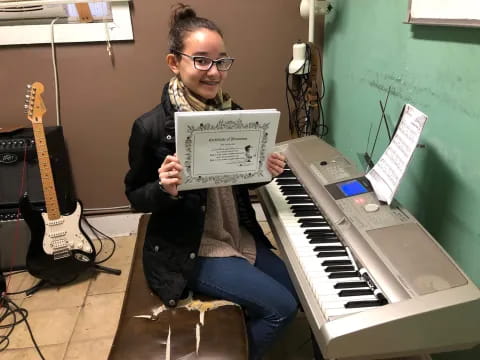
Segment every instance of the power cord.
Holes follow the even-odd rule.
[[[30,288],[14,292],[5,292],[5,295],[9,296],[13,295],[17,295],[25,293],[28,295],[30,292],[38,287],[39,283],[36,284]],[[11,278],[11,276],[28,271],[26,270],[18,270],[20,271],[10,272],[6,273],[6,274],[9,278],[9,282]]]
[[[295,71],[290,72],[288,66],[286,68],[286,98],[289,115],[289,123],[290,133],[299,136],[318,135],[322,138],[328,134],[328,127],[325,122],[325,118],[322,103],[325,92],[325,86],[320,55],[318,48],[309,42],[306,46],[305,60],[300,68]],[[319,71],[322,83],[322,91],[319,95],[319,91],[316,76],[317,71]],[[291,105],[290,101],[294,102]]]
[[[13,331],[16,325],[25,322],[25,324],[29,333],[35,348],[41,359],[46,360],[45,359],[34,337],[29,323],[27,319],[28,317],[28,311],[25,309],[20,307],[5,294],[7,293],[2,293],[0,297],[0,330],[5,329],[7,330],[6,334],[0,335],[0,352],[5,351],[9,344],[9,338]],[[6,320],[10,318],[12,320],[8,323],[6,323]]]
[[[59,89],[58,75],[56,55],[55,42],[55,37],[54,26],[55,22],[60,18],[57,17],[51,21],[50,25],[51,49],[51,53],[53,69],[54,76],[55,92],[56,108],[57,126],[61,126],[60,113],[60,102],[59,93],[58,89]]]
[[[90,223],[85,216],[82,216],[82,221],[84,221],[87,225],[98,241],[99,241],[100,247],[96,254],[98,254],[102,251],[103,247],[103,240],[107,240],[111,242],[113,247],[112,248],[111,253],[105,258],[99,261],[95,262],[95,266],[105,262],[110,259],[113,255],[116,249],[116,243],[114,239],[106,234],[99,230]]]

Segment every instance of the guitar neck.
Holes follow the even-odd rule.
[[[57,198],[48,150],[44,129],[43,124],[41,123],[32,123],[39,165],[43,191],[49,220],[54,220],[60,218],[61,215]]]

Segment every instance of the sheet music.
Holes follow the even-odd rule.
[[[386,202],[390,204],[393,199],[410,160],[417,145],[425,123],[428,117],[410,104],[406,104],[403,114],[396,132],[391,142],[375,166],[365,175],[371,183],[379,200]]]

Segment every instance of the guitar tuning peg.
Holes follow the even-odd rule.
[[[32,84],[28,84],[26,85],[27,89],[31,89],[32,86],[30,85]]]
[[[29,96],[31,95],[27,94],[24,96],[28,99],[31,97]]]
[[[29,107],[26,103],[24,106],[25,109],[28,109]]]

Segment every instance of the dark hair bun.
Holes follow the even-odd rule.
[[[178,3],[173,8],[170,22],[170,26],[173,27],[177,23],[190,18],[194,18],[197,16],[195,11],[188,5],[186,5],[182,3]]]

